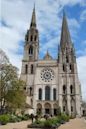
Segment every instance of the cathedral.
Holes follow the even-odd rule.
[[[32,17],[30,27],[27,31],[25,38],[24,53],[22,62],[21,75],[21,79],[25,81],[26,83],[26,87],[24,88],[26,91],[27,96],[26,101],[26,103],[30,105],[35,114],[39,113],[43,115],[45,114],[56,115],[58,112],[58,110],[67,114],[74,116],[81,116],[81,101],[82,103],[81,94],[81,85],[79,81],[77,68],[76,57],[74,46],[71,40],[71,38],[68,26],[67,19],[65,13],[63,15],[62,25],[61,32],[60,44],[58,47],[58,55],[56,59],[53,59],[49,52],[47,51],[43,59],[39,59],[39,32],[37,28],[36,20],[35,7],[34,8],[32,13]]]

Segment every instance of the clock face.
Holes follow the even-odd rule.
[[[41,79],[46,82],[51,82],[49,81],[53,80],[54,76],[54,71],[52,69],[48,68],[44,69],[41,71]]]

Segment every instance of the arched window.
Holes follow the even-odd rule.
[[[63,85],[63,94],[66,94],[66,87],[67,86]]]
[[[33,36],[31,34],[30,40],[33,41]]]
[[[45,88],[45,100],[50,100],[50,88],[51,87],[47,86]]]
[[[28,65],[26,63],[25,68],[25,74],[29,73],[28,72]]]
[[[33,74],[33,63],[31,66],[31,74]]]
[[[35,34],[34,41],[36,41],[37,37]]]
[[[29,48],[29,54],[32,55],[33,53],[33,47],[31,45]]]
[[[73,91],[73,86],[71,84],[70,88],[70,92],[72,95]]]
[[[54,87],[53,92],[53,100],[56,100],[56,89]]]
[[[39,100],[42,100],[42,90],[43,89],[39,88]]]
[[[66,67],[64,63],[63,65],[63,71],[65,72],[66,71]]]
[[[70,70],[72,70],[72,65],[70,63]]]
[[[70,62],[69,61],[68,56],[66,56],[66,63]]]
[[[73,64],[70,64],[70,71],[73,71]]]
[[[30,87],[30,97],[32,94],[32,87]]]
[[[73,112],[73,106],[71,106],[71,112]]]
[[[65,112],[65,106],[63,106],[63,112]]]

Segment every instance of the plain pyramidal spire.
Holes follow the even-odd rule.
[[[34,3],[34,8],[33,9],[31,22],[30,27],[36,27],[36,18],[35,9],[35,5]]]
[[[60,43],[62,49],[63,47],[64,49],[65,45],[69,45],[67,46],[71,45],[71,41],[72,43],[69,30],[66,16],[65,12],[63,12],[63,18],[62,25],[61,36],[61,40]]]

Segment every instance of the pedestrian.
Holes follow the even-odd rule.
[[[33,113],[32,115],[31,113],[31,118],[33,124],[34,117]]]

